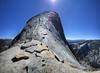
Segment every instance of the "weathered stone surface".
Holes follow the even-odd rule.
[[[22,43],[26,41],[24,40],[28,40],[31,41],[32,39],[37,40],[45,44],[50,48],[49,50],[53,51],[55,55],[59,58],[60,61],[66,60],[72,64],[77,67],[82,69],[85,67],[81,68],[83,67],[80,65],[75,57],[71,51],[68,45],[64,35],[62,26],[60,20],[59,15],[55,12],[45,12],[41,14],[31,18],[27,23],[27,24],[19,35],[13,40],[12,44],[14,44],[14,45],[18,43]],[[28,48],[24,46],[23,45],[22,49]]]
[[[10,46],[12,46],[9,49],[1,53],[0,54],[0,73],[88,73],[90,72],[86,72],[82,70],[87,69],[79,64],[79,63],[76,59],[69,47],[65,38],[62,27],[58,14],[55,12],[45,12],[43,13],[31,18],[27,23],[27,24],[21,32],[21,33],[17,35]],[[93,72],[96,73],[100,73],[98,72]]]

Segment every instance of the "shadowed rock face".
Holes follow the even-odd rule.
[[[8,49],[9,46],[12,40],[10,39],[0,39],[0,53]]]
[[[69,47],[64,35],[62,26],[60,20],[60,19],[57,13],[55,12],[51,12],[51,11],[49,12],[45,12],[33,17],[27,22],[25,27],[23,29],[15,38],[12,42],[9,49],[1,53],[0,54],[0,73],[82,73],[81,71],[71,67],[75,67],[81,69],[85,69],[84,67],[79,64]]]

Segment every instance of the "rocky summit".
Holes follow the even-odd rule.
[[[92,72],[88,71],[84,71],[87,70],[89,69],[83,66],[79,63],[74,55],[73,51],[70,47],[65,38],[63,30],[60,19],[59,15],[55,12],[51,11],[47,11],[33,17],[27,21],[26,25],[22,30],[13,40],[10,45],[10,48],[0,53],[0,73],[100,73],[99,71]]]

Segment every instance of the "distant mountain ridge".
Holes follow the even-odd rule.
[[[73,49],[75,54],[80,62],[81,63],[86,66],[89,65],[92,67],[96,68],[100,68],[100,40],[69,40],[70,47],[71,45]]]
[[[13,39],[0,39],[0,52],[4,51],[8,49],[10,44],[12,40]]]

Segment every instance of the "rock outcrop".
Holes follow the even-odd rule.
[[[27,24],[20,34],[13,40],[13,44],[25,42],[27,41],[25,40],[30,41],[34,39],[44,43],[49,47],[47,48],[51,48],[48,50],[50,50],[58,57],[59,61],[68,61],[75,66],[79,68],[83,67],[78,63],[78,61],[76,59],[68,46],[67,42],[64,35],[63,29],[61,24],[60,19],[57,13],[55,12],[45,12],[41,14],[31,18],[27,23]]]
[[[0,54],[0,73],[81,73],[85,71],[81,71],[87,68],[84,67],[80,64],[79,63],[76,58],[73,54],[69,47],[64,35],[62,26],[60,20],[60,19],[57,13],[55,12],[49,11],[51,12],[45,12],[31,18],[26,24],[26,25],[22,31],[18,34],[12,42],[9,49],[1,53]],[[95,72],[98,73],[100,72]],[[90,73],[89,71],[88,73]]]

